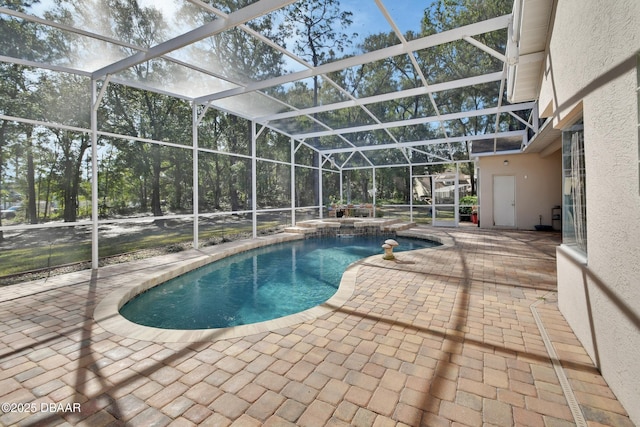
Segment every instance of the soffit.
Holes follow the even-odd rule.
[[[561,149],[561,140],[562,134],[561,130],[554,128],[552,119],[547,119],[541,127],[539,131],[523,149],[527,153],[539,153],[543,156],[554,152]]]
[[[516,0],[514,8],[514,27],[512,56],[515,60],[510,66],[508,83],[510,88],[509,101],[515,103],[537,100],[540,85],[541,73],[545,58],[545,54],[548,36],[550,29],[553,6],[553,0]]]

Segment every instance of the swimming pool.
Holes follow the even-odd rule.
[[[234,255],[190,272],[150,289],[131,300],[120,309],[121,315],[134,323],[158,328],[188,330],[218,328],[250,324],[278,318],[302,311],[323,303],[336,293],[343,273],[349,264],[366,257],[382,253],[381,245],[387,237],[378,235],[335,238],[314,238],[272,245]],[[426,240],[398,237],[399,246],[394,250],[399,251],[432,247],[439,244]]]

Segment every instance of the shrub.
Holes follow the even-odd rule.
[[[459,209],[459,213],[465,215],[470,215],[472,212],[472,206],[473,206],[477,205],[478,201],[478,197],[476,196],[465,196],[461,198],[460,197],[459,204],[461,206]]]

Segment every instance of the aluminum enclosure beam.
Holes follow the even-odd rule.
[[[232,89],[196,98],[196,102],[203,103],[281,85],[288,83],[353,67],[420,50],[463,39],[463,37],[476,35],[507,28],[512,15],[503,15],[503,16],[472,24],[435,34],[425,37],[389,47],[321,65],[312,69],[297,72],[250,84],[244,87]]]
[[[402,121],[388,122],[381,124],[369,125],[354,127],[335,129],[331,131],[321,131],[295,135],[296,138],[307,139],[333,135],[344,134],[392,128],[404,126],[415,125],[446,120],[450,120],[487,115],[495,115],[504,112],[527,110],[532,108],[536,103],[530,102],[531,103],[509,105],[500,107],[496,107],[479,110],[447,114],[439,116],[432,116],[424,118],[404,120]]]
[[[92,74],[94,79],[101,79],[104,75],[116,73],[141,63],[161,56],[172,51],[176,50],[203,39],[245,23],[296,1],[294,0],[261,0],[230,14],[226,19],[217,19],[184,34],[150,48],[147,52],[140,52],[136,54],[96,71]]]
[[[341,102],[317,106],[298,110],[259,117],[256,118],[257,121],[272,121],[319,113],[382,102],[423,95],[436,92],[455,89],[499,81],[503,78],[503,71],[493,72],[479,76],[460,79],[452,81],[434,84],[427,87],[424,86],[400,91],[383,94]]]
[[[381,144],[365,146],[361,146],[356,148],[343,148],[337,149],[321,150],[322,153],[327,155],[341,153],[347,153],[379,150],[392,149],[397,149],[401,147],[415,147],[435,145],[469,141],[482,140],[501,137],[523,137],[527,135],[527,130],[520,130],[516,131],[510,131],[497,133],[473,135],[419,141],[405,142],[398,144],[394,143],[390,144]],[[366,169],[368,167],[362,167],[362,169]],[[450,163],[454,163],[454,161],[449,161]]]

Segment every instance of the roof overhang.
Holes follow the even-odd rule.
[[[528,153],[539,153],[543,158],[561,149],[561,141],[562,131],[553,127],[553,119],[547,119],[536,134],[523,149],[523,152]]]
[[[508,68],[507,87],[507,98],[509,102],[514,103],[536,100],[538,98],[543,65],[545,60],[549,34],[551,29],[551,21],[555,0],[515,0],[513,11],[513,23],[510,29],[509,39],[507,47]]]

